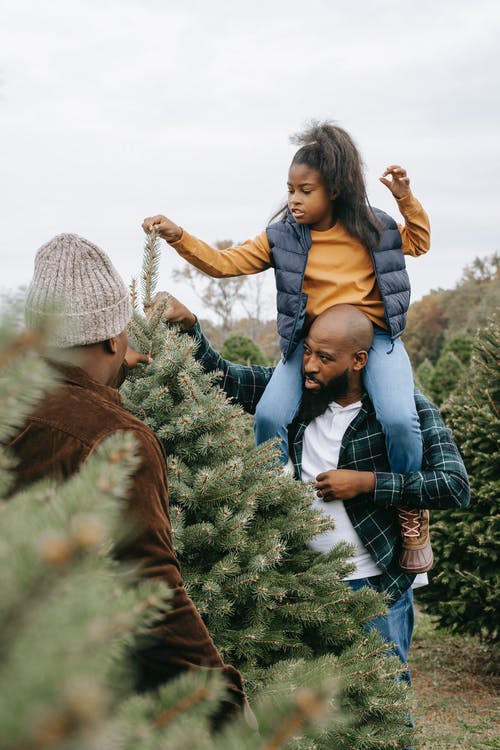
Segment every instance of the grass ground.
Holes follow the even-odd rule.
[[[492,748],[500,748],[500,729],[498,655],[496,662],[492,651],[473,638],[456,636],[435,627],[432,619],[417,608],[415,633],[410,656],[410,663],[414,692],[414,721],[419,731],[417,747],[421,750],[440,750],[450,748],[461,750],[486,750]]]

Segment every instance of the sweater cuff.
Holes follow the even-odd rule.
[[[175,248],[179,245],[182,244],[186,234],[185,230],[181,227],[179,227],[181,230],[181,235],[179,239],[173,242],[169,242],[170,245]]]
[[[180,228],[182,233],[179,239],[174,242],[167,243],[178,252],[177,253],[190,262],[190,257],[199,260],[200,248],[200,240],[196,237],[192,235],[181,227]]]
[[[397,204],[401,214],[405,217],[411,214],[419,213],[422,209],[421,205],[418,199],[410,192],[407,196],[400,198],[396,198]]]
[[[376,472],[375,477],[376,483],[373,497],[375,502],[382,507],[396,507],[400,505],[404,487],[403,474],[384,472]]]

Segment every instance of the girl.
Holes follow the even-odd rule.
[[[404,474],[420,470],[422,460],[422,443],[413,394],[413,380],[410,362],[400,338],[404,329],[410,297],[410,287],[403,254],[418,256],[429,250],[430,231],[428,217],[417,199],[412,195],[406,171],[398,165],[388,166],[380,180],[394,195],[406,223],[398,225],[389,215],[370,206],[367,198],[360,154],[347,131],[328,122],[313,124],[292,140],[301,146],[294,156],[288,174],[288,202],[264,231],[254,239],[224,250],[216,250],[161,215],[145,219],[142,225],[146,232],[154,228],[185,260],[212,277],[226,277],[257,273],[273,266],[277,285],[278,329],[283,356],[257,408],[255,419],[256,443],[280,436],[284,463],[288,460],[287,427],[297,412],[303,388],[301,368],[304,333],[312,319],[330,306],[343,303],[354,305],[367,315],[374,327],[374,339],[365,370],[364,383],[384,431],[392,472]],[[432,566],[432,553],[428,537],[427,511],[403,511],[399,512],[403,536],[401,567],[409,572],[423,572]]]

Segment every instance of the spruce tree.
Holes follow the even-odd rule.
[[[415,383],[418,388],[422,390],[425,395],[432,400],[435,398],[433,390],[433,386],[434,366],[427,357],[418,367],[415,374]]]
[[[200,750],[313,749],[319,737],[353,731],[349,717],[341,710],[335,657],[284,665],[268,682],[265,694],[253,704],[259,727],[259,733],[241,717],[215,734],[210,718],[223,694],[224,685],[208,672],[182,675],[151,694],[134,696],[127,654],[136,637],[142,637],[152,619],[168,605],[168,593],[163,584],[137,579],[130,569],[117,563],[110,553],[128,530],[121,511],[130,475],[136,465],[134,438],[120,433],[104,441],[76,475],[63,484],[46,479],[20,491],[15,491],[13,464],[4,446],[22,425],[31,407],[53,384],[52,372],[37,351],[42,342],[38,335],[17,330],[14,316],[0,319],[0,514],[2,530],[0,578],[2,597],[0,612],[0,721],[2,750],[183,750],[193,746]],[[345,747],[341,741],[330,747]]]
[[[270,364],[268,359],[252,338],[241,334],[234,334],[226,338],[220,351],[223,357],[231,361],[243,364],[256,364],[266,366]]]
[[[316,747],[375,748],[403,746],[407,731],[403,717],[407,698],[404,686],[393,680],[401,671],[401,663],[385,656],[386,648],[377,635],[366,635],[362,624],[386,609],[384,599],[370,588],[354,593],[341,580],[351,568],[346,561],[350,549],[341,544],[326,556],[312,551],[306,543],[331,523],[312,509],[312,490],[284,473],[277,465],[277,450],[271,445],[254,446],[246,428],[246,415],[215,386],[216,374],[205,374],[193,357],[194,341],[187,335],[181,335],[164,324],[161,305],[148,319],[137,307],[129,332],[133,346],[152,355],[153,364],[137,368],[122,389],[122,396],[129,410],[152,427],[162,441],[168,458],[171,515],[175,541],[186,586],[225,660],[242,670],[251,697],[259,692],[284,661],[292,668],[296,660],[325,655],[335,660],[335,671],[343,686],[343,704],[353,712],[353,725],[325,735]],[[142,275],[143,308],[150,309],[157,278],[158,250],[154,237],[148,238]]]
[[[43,342],[43,334],[20,330],[16,314],[7,314],[0,323],[0,515],[2,529],[0,579],[2,606],[0,610],[0,720],[2,748],[82,747],[106,729],[112,699],[109,676],[114,671],[123,692],[128,681],[124,658],[123,669],[118,669],[119,654],[124,655],[134,628],[146,625],[152,609],[162,601],[155,585],[130,586],[131,574],[117,566],[107,553],[113,536],[118,539],[122,525],[118,502],[127,489],[127,478],[135,464],[133,440],[119,435],[102,446],[80,474],[60,488],[48,480],[14,493],[14,463],[4,446],[20,427],[32,406],[53,384],[53,375],[47,363],[37,353]]]
[[[448,340],[443,348],[442,352],[452,351],[458,358],[462,364],[466,367],[470,364],[473,342],[473,337],[464,332],[462,333],[458,333]]]
[[[429,611],[438,616],[440,624],[461,633],[476,635],[495,641],[499,638],[498,617],[498,556],[500,529],[500,516],[498,510],[498,499],[500,495],[500,370],[498,356],[500,345],[500,319],[497,315],[479,332],[475,340],[470,366],[466,378],[446,403],[447,422],[452,429],[469,474],[471,489],[471,504],[468,509],[433,513],[432,539],[436,562],[431,585],[420,594]]]
[[[433,397],[437,405],[441,405],[457,386],[465,371],[465,367],[455,353],[450,349],[441,353],[434,367],[431,383]]]

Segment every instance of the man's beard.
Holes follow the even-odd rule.
[[[320,389],[314,390],[304,389],[298,413],[299,420],[303,422],[309,422],[324,413],[332,401],[336,401],[346,395],[348,388],[348,370],[346,369],[342,374],[331,379],[326,385],[322,385]]]

